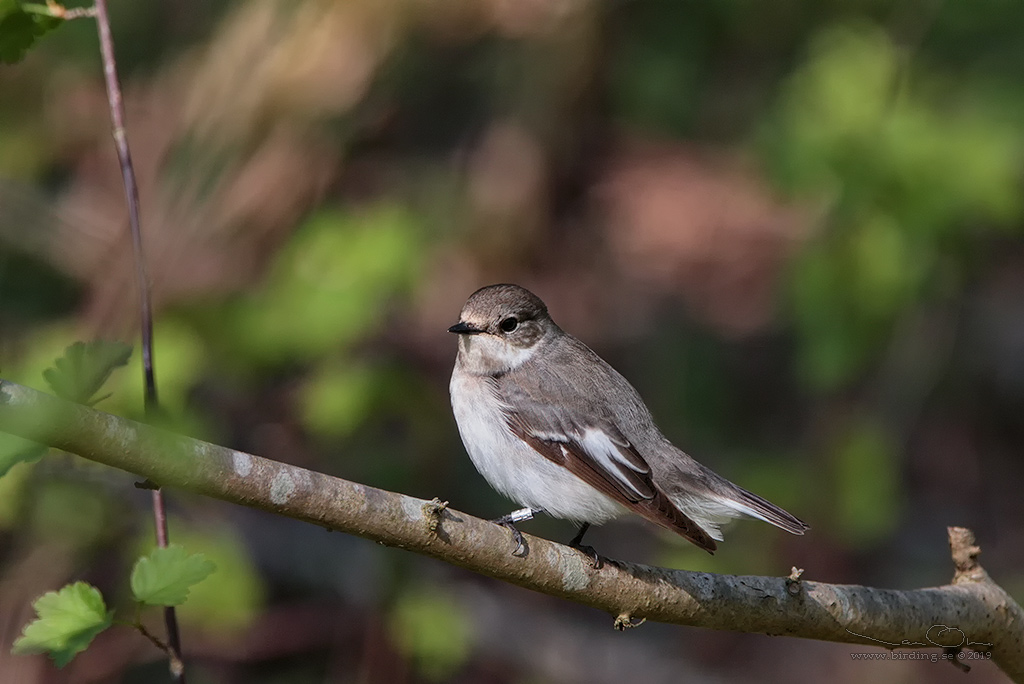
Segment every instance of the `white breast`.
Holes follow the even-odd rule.
[[[463,372],[457,367],[451,379],[450,390],[453,410],[463,442],[475,466],[492,487],[520,505],[546,511],[550,515],[579,522],[603,523],[626,512],[625,508],[558,465],[545,458],[511,432],[507,426],[500,401],[495,396],[486,379]]]

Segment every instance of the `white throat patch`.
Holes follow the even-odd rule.
[[[506,372],[520,366],[531,358],[536,351],[536,345],[524,348],[513,345],[494,335],[482,333],[475,335],[460,335],[459,344],[459,356],[465,370],[473,374],[482,375],[492,375],[496,373]]]

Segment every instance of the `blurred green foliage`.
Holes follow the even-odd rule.
[[[471,646],[471,629],[467,616],[460,610],[458,602],[436,587],[414,586],[406,589],[393,606],[390,624],[396,643],[405,656],[415,663],[419,672],[431,681],[445,681],[464,663],[469,654]]]
[[[18,521],[23,501],[26,481],[31,474],[32,466],[29,462],[18,465],[16,464],[2,471],[4,476],[0,476],[0,529],[7,530],[14,526]],[[0,433],[0,453],[3,453],[3,444],[7,435]]]
[[[704,4],[688,6],[675,0],[658,0],[638,5],[622,25],[616,26],[616,31],[621,35],[611,73],[611,92],[613,113],[636,128],[675,135],[683,135],[692,128],[704,81],[707,77],[709,43],[714,37],[708,29],[707,20],[714,16],[718,8]],[[692,16],[694,12],[701,14],[700,21]]]
[[[131,355],[132,347],[121,343],[104,341],[93,341],[88,343],[76,342],[67,348],[63,356],[55,360],[54,366],[44,371],[44,378],[54,394],[66,400],[91,406],[107,396],[95,397],[115,369],[126,364]]]
[[[13,381],[48,393],[50,389],[45,380],[44,373],[51,367],[55,359],[60,358],[65,348],[77,339],[74,323],[69,319],[60,318],[43,325],[35,326],[25,332],[28,342],[20,349],[20,353],[5,363],[3,369],[4,377]]]
[[[109,395],[95,397],[115,369],[126,364],[131,352],[131,347],[117,342],[96,341],[88,343],[77,342],[67,347],[62,355],[55,359],[52,366],[42,371],[43,378],[54,394],[70,401],[92,405]],[[15,465],[22,462],[35,462],[46,453],[48,447],[5,433],[0,433],[0,479]],[[42,414],[35,419],[43,423],[50,419]]]
[[[20,463],[33,463],[43,456],[48,448],[44,446],[16,436],[5,433],[0,433],[0,481],[15,466]]]
[[[373,331],[383,322],[388,299],[416,281],[423,237],[422,225],[411,211],[391,204],[383,204],[360,212],[325,211],[309,219],[279,255],[263,287],[237,303],[229,315],[233,324],[229,327],[236,350],[258,363],[310,360],[344,349]]]
[[[794,264],[790,300],[801,347],[801,373],[810,386],[824,391],[841,387],[860,375],[883,347],[897,318],[926,298],[947,296],[959,284],[970,261],[970,245],[978,234],[990,229],[1017,230],[1024,206],[1020,192],[1020,164],[1024,156],[1024,130],[1007,124],[996,103],[967,103],[947,96],[956,83],[919,67],[877,27],[853,24],[826,29],[812,39],[806,62],[795,71],[762,140],[774,180],[793,195],[819,202],[825,225]]]
[[[208,371],[209,355],[206,342],[190,323],[173,314],[158,319],[154,324],[154,370],[157,375],[161,425],[170,429],[197,437],[210,436],[212,429],[200,414],[190,409],[190,394]],[[141,421],[145,416],[142,356],[140,352],[132,356],[124,370],[114,375],[104,387],[111,394],[100,407],[104,410]]]
[[[897,450],[891,439],[882,428],[870,419],[853,422],[835,447],[833,481],[838,496],[836,502],[836,521],[840,532],[846,540],[856,546],[866,546],[886,538],[897,525],[902,513],[900,509],[901,471]]]
[[[84,482],[52,478],[40,482],[32,491],[29,514],[29,526],[34,537],[67,544],[73,548],[84,549],[94,546],[120,532],[113,519],[115,508],[114,502],[100,490]]]
[[[29,49],[40,37],[62,24],[64,20],[48,15],[46,4],[19,0],[0,0],[0,62],[12,64],[22,60]]]
[[[318,367],[301,389],[299,400],[300,415],[305,426],[312,431],[327,436],[338,438],[350,435],[368,418],[378,399],[378,388],[381,378],[381,372],[373,367],[363,365],[350,359],[328,359]]]
[[[388,203],[355,212],[324,211],[309,219],[278,257],[263,288],[231,305],[228,315],[234,324],[229,327],[232,352],[253,363],[274,365],[305,360],[310,366],[297,398],[300,419],[310,431],[335,438],[348,436],[367,419],[378,400],[386,369],[360,360],[351,347],[380,330],[389,319],[389,301],[415,284],[424,254],[424,225],[410,210]]]

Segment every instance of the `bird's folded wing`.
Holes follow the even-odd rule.
[[[570,418],[551,406],[520,402],[520,407],[506,407],[506,415],[509,427],[515,434],[546,458],[566,468],[585,482],[630,510],[653,522],[681,534],[698,546],[710,552],[716,550],[716,543],[704,530],[675,506],[672,502],[652,481],[650,467],[634,447],[611,422],[585,426],[574,425]]]

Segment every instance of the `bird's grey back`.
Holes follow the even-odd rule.
[[[588,416],[598,423],[592,427],[612,427],[626,439],[641,450],[664,439],[639,394],[626,379],[582,342],[568,333],[558,330],[561,334],[548,336],[542,343],[543,349],[531,359],[499,379],[498,388],[517,408],[526,405],[543,416],[544,421],[553,423],[564,429],[585,429],[589,425],[574,425],[568,409],[576,416]]]

